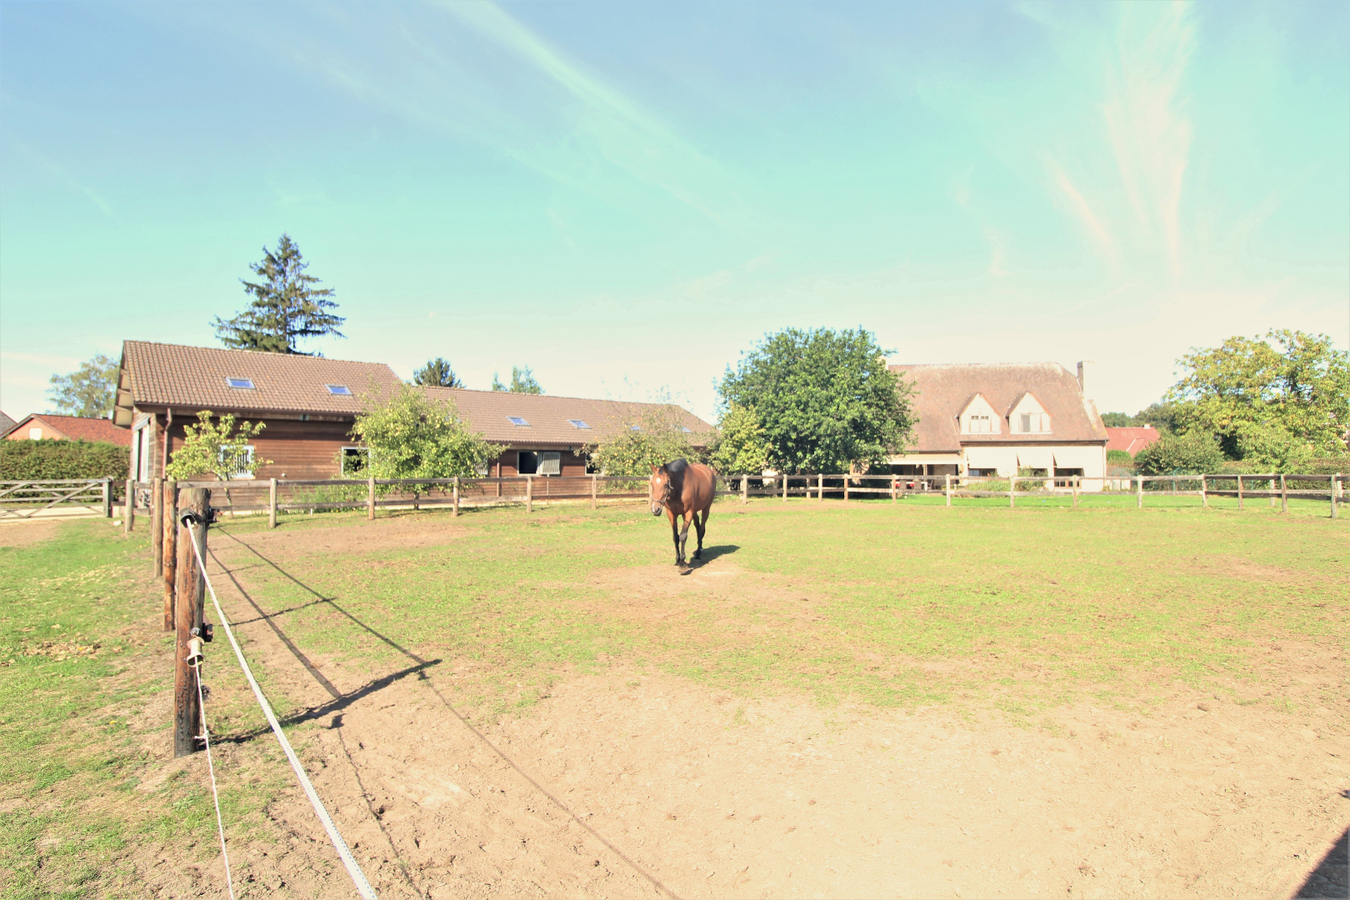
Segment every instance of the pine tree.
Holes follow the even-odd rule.
[[[332,299],[334,289],[316,287],[321,281],[308,273],[298,246],[283,233],[274,252],[264,247],[264,259],[249,266],[259,279],[256,283],[241,279],[247,293],[253,296],[252,304],[230,320],[215,319],[216,336],[229,348],[308,355],[297,349],[297,341],[327,335],[344,337],[337,328],[346,320],[334,313],[338,305]]]
[[[464,388],[464,382],[454,372],[449,361],[440,357],[429,361],[425,366],[415,372],[413,378],[413,384],[424,386],[436,386],[454,388]]]

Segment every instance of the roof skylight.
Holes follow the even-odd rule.
[[[256,388],[251,378],[237,377],[227,377],[226,380],[228,386],[235,389],[248,390],[252,390]]]
[[[352,391],[346,385],[338,384],[327,384],[326,386],[330,394],[342,396],[352,396]]]
[[[576,428],[581,429],[590,429],[590,427],[584,420],[578,419],[568,419],[569,423]]]
[[[507,416],[508,421],[515,426],[520,427],[529,427],[529,422],[522,417],[516,416]]]

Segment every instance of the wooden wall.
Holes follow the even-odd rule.
[[[358,442],[350,437],[351,422],[304,422],[293,420],[262,420],[266,427],[252,443],[255,448],[255,458],[270,460],[271,464],[262,466],[255,475],[256,479],[284,478],[301,479],[325,479],[339,476],[340,471],[339,454],[343,446],[355,446]],[[162,469],[164,414],[155,415],[152,458],[152,477],[160,476]],[[196,422],[195,416],[176,414],[169,433],[169,459],[185,440],[184,426]]]
[[[582,476],[587,474],[587,461],[585,455],[579,455],[567,449],[551,448],[537,448],[525,445],[510,447],[491,463],[488,474],[493,477],[511,477],[517,475],[518,453],[522,451],[532,451],[537,453],[547,451],[561,452],[561,475],[566,476]]]

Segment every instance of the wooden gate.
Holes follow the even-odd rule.
[[[87,509],[99,515],[108,516],[111,510],[111,484],[109,479],[89,479],[37,480],[0,482],[0,519],[30,518],[55,507]]]

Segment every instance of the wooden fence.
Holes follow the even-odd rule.
[[[1198,497],[1203,507],[1216,497],[1238,498],[1238,507],[1263,498],[1287,511],[1290,499],[1329,501],[1331,515],[1336,518],[1347,480],[1347,475],[1239,474],[1111,477],[988,477],[805,474],[719,476],[718,492],[724,500],[759,498],[826,500],[901,500],[914,496],[942,497],[947,507],[962,499],[1005,498],[1011,508],[1020,500],[1057,496],[1070,499],[1075,508],[1085,495],[1132,496],[1141,508],[1146,498],[1164,495]],[[381,509],[417,509],[447,507],[454,511],[504,505],[523,506],[531,512],[536,504],[569,503],[597,505],[644,500],[649,496],[647,476],[533,476],[391,480],[377,479],[186,481],[168,485],[169,489],[212,488],[212,507],[227,514],[267,514],[273,527],[283,514],[311,514],[332,510],[364,510],[370,519]],[[157,517],[162,491],[155,483],[128,482],[124,490]],[[123,511],[128,531],[135,523],[135,509]]]

